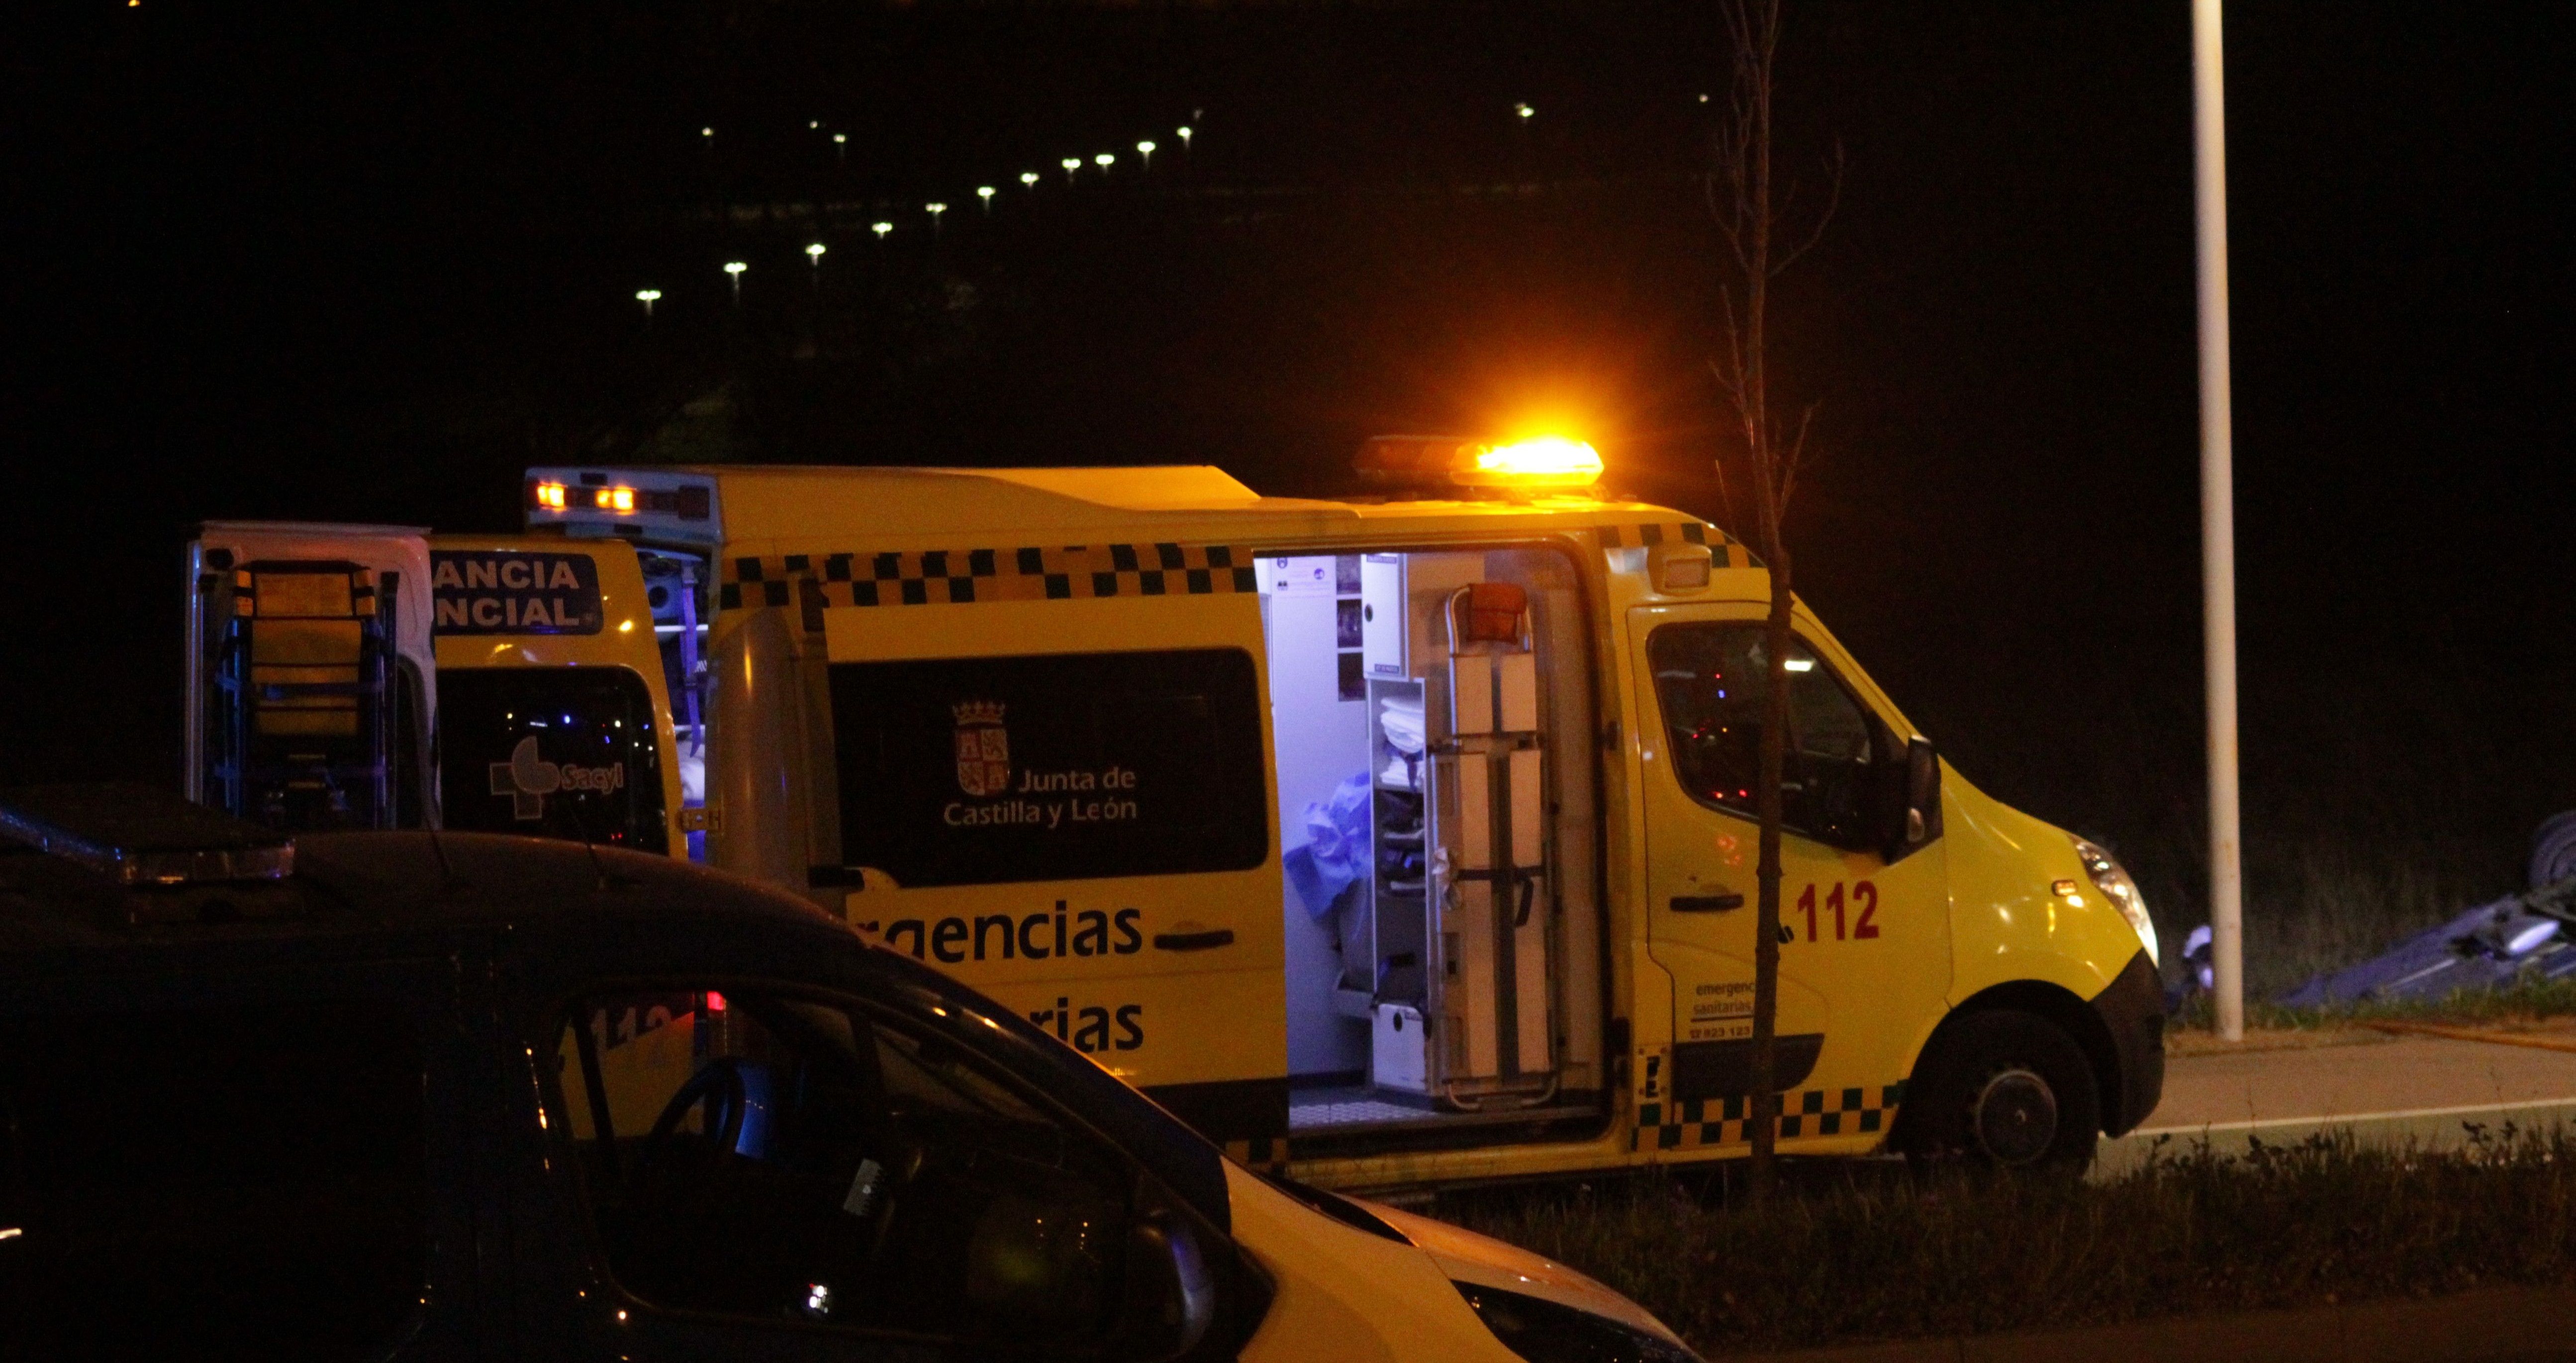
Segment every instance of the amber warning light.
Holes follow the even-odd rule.
[[[1420,436],[1379,436],[1365,442],[1353,466],[1365,482],[1383,486],[1509,489],[1585,489],[1599,482],[1605,466],[1598,452],[1588,443],[1556,435],[1503,443],[1486,443],[1458,437]]]
[[[620,517],[656,512],[686,521],[702,521],[711,518],[712,502],[709,488],[693,484],[670,489],[641,489],[625,483],[592,482],[587,476],[577,488],[555,478],[531,478],[527,484],[529,504],[532,511],[554,513],[593,511]]]

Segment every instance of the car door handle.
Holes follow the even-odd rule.
[[[1159,951],[1188,952],[1219,948],[1232,945],[1236,937],[1234,930],[1221,928],[1201,931],[1160,933],[1154,935],[1153,944]]]
[[[1723,893],[1714,895],[1690,896],[1674,896],[1670,902],[1671,910],[1678,913],[1705,913],[1722,912],[1743,907],[1744,896],[1737,893]]]

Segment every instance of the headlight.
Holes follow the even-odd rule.
[[[1529,1363],[1702,1363],[1692,1351],[1672,1341],[1600,1315],[1536,1297],[1458,1281],[1458,1290],[1500,1342]]]
[[[2106,850],[2080,837],[2071,839],[2090,879],[2109,901],[2116,906],[2137,933],[2152,963],[2160,965],[2160,952],[2156,931],[2142,896],[2128,875]]]

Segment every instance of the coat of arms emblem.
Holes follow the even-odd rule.
[[[1005,705],[997,702],[979,701],[954,704],[951,708],[955,721],[956,770],[959,786],[966,795],[978,797],[996,796],[1006,792],[1010,776],[1007,730],[1003,726]]]

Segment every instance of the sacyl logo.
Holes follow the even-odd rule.
[[[623,762],[591,766],[557,763],[543,759],[535,735],[523,738],[513,749],[510,761],[489,763],[491,794],[511,797],[515,821],[542,821],[546,797],[563,791],[608,793],[623,789],[627,770]]]

